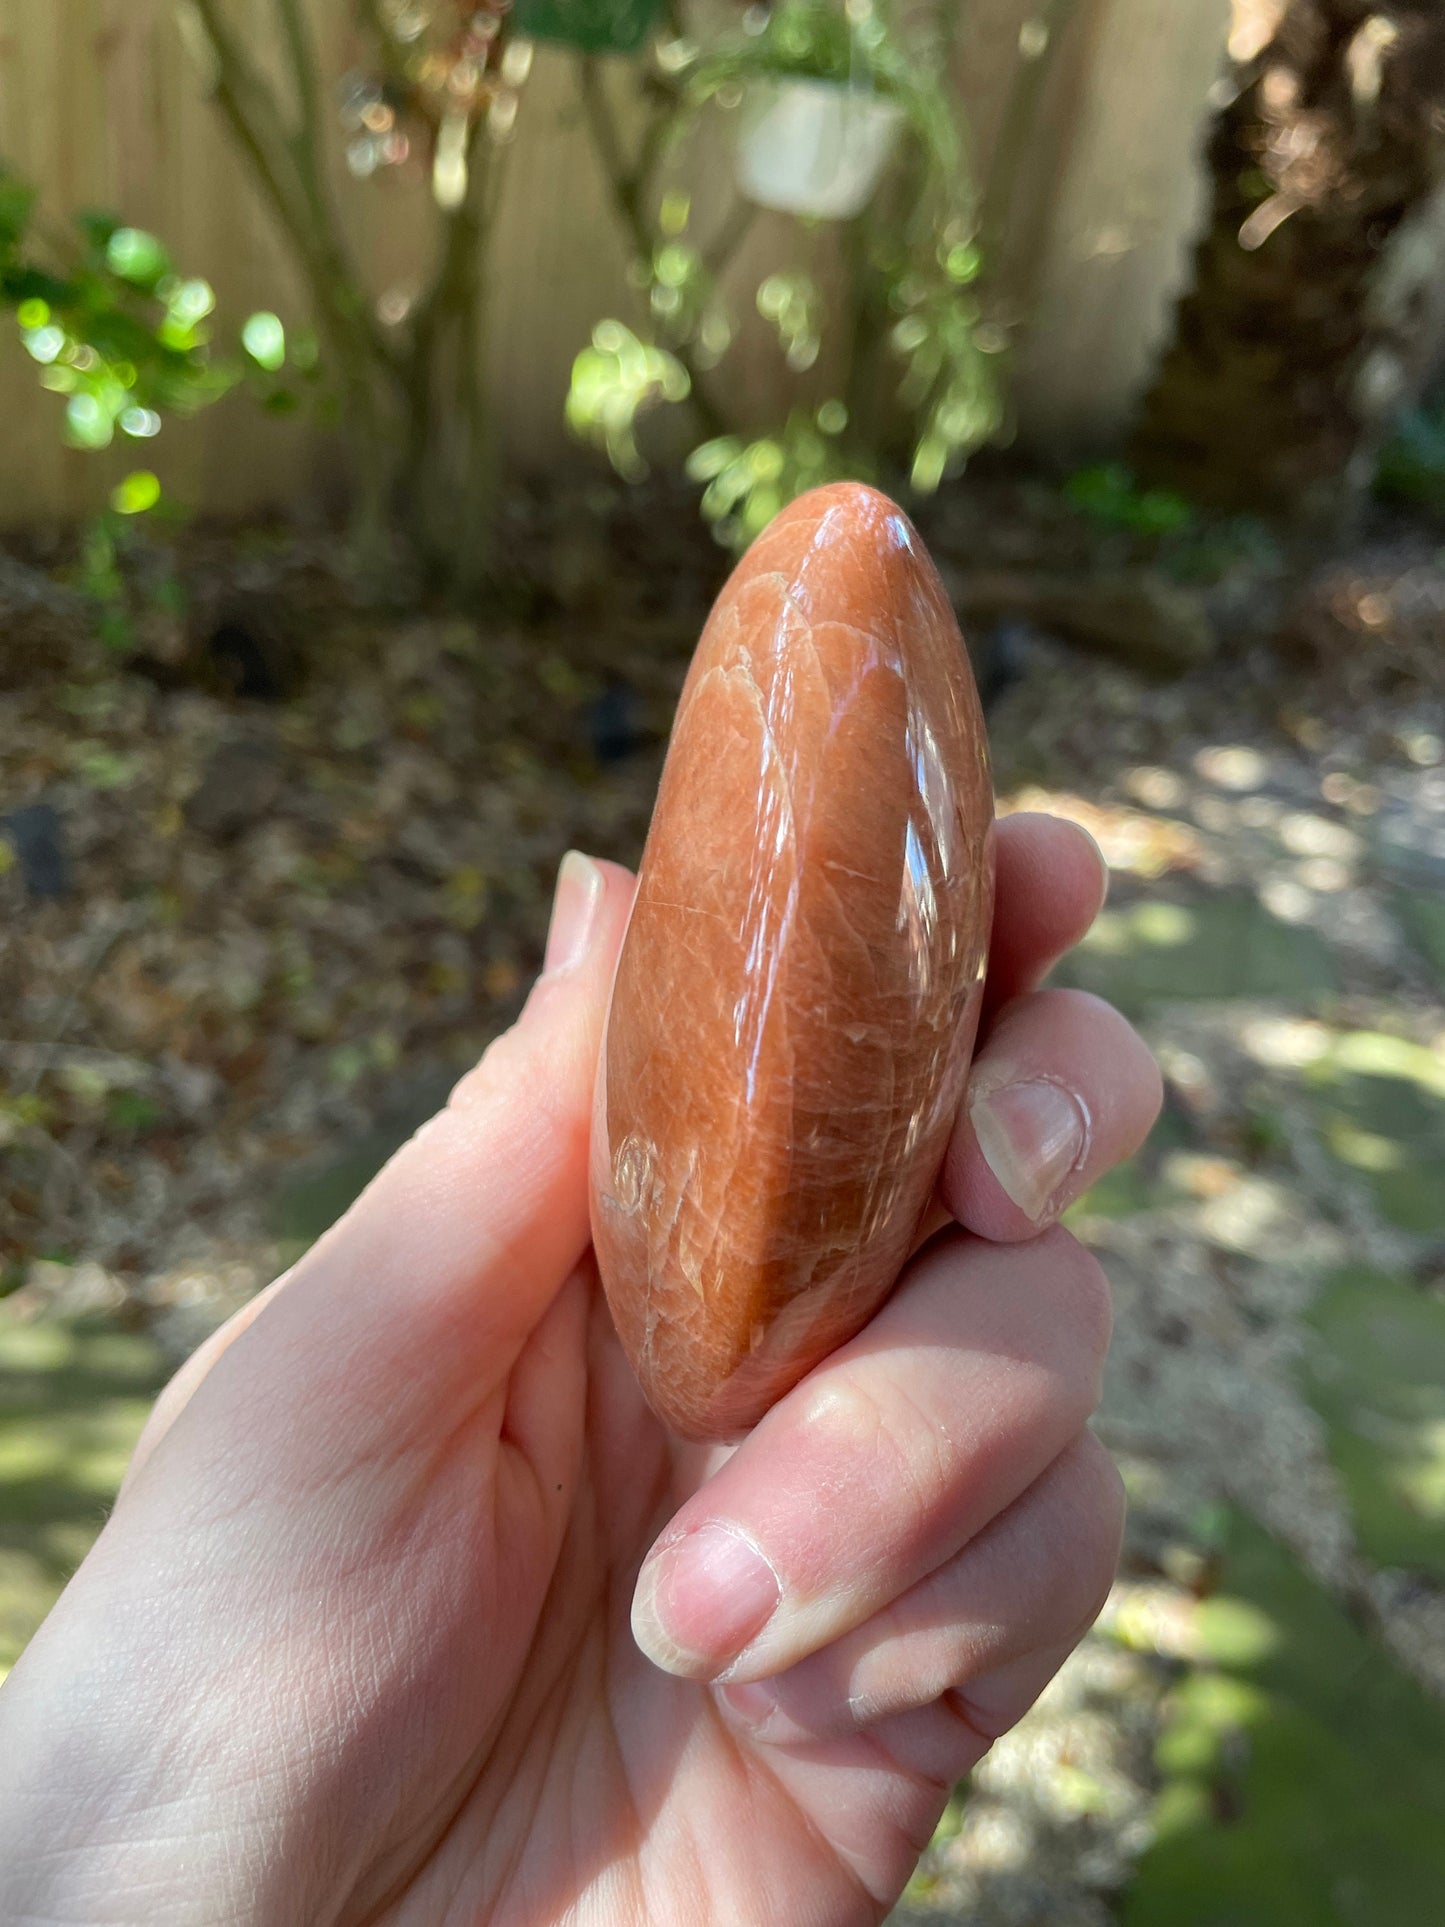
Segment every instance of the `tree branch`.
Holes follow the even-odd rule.
[[[358,0],[359,11],[363,23],[375,39],[383,68],[388,76],[435,132],[436,123],[434,117],[426,111],[426,104],[422,90],[416,88],[407,67],[406,59],[397,45],[379,0]]]
[[[579,89],[586,121],[604,167],[615,208],[640,259],[650,262],[657,242],[643,204],[647,183],[636,167],[629,167],[595,59],[586,56],[577,63]],[[691,400],[703,430],[711,438],[727,433],[727,422],[701,382],[701,373],[686,344],[676,343],[669,350],[688,376]]]
[[[710,276],[716,279],[726,270],[755,221],[758,211],[757,206],[739,194],[735,198],[733,205],[708,246],[700,251],[704,267]]]
[[[314,167],[321,145],[319,72],[311,32],[302,10],[302,0],[275,0],[281,32],[289,54],[298,107],[297,143],[308,167]]]
[[[297,152],[272,89],[261,76],[227,22],[219,0],[192,0],[193,14],[203,30],[215,62],[214,95],[303,266],[323,324],[339,357],[353,360],[356,347],[383,370],[393,367],[393,353],[375,320],[343,243],[321,178],[319,154]]]

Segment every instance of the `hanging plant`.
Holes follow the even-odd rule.
[[[532,38],[563,44],[582,54],[633,54],[643,47],[652,33],[661,10],[662,0],[516,0],[514,18],[517,31]]]
[[[869,90],[856,90],[828,81],[798,78],[752,82],[742,103],[737,160],[738,184],[753,202],[771,210],[824,219],[852,219],[868,204],[895,149],[905,116],[899,104]]]
[[[640,418],[665,402],[687,402],[704,437],[685,465],[703,489],[702,510],[721,542],[740,547],[796,494],[820,481],[847,477],[891,481],[904,469],[916,494],[929,493],[1004,425],[1001,355],[1008,338],[984,301],[978,211],[946,75],[950,67],[943,44],[921,45],[902,34],[884,0],[785,0],[744,30],[704,47],[680,37],[660,43],[650,91],[655,118],[630,152],[591,61],[579,63],[583,105],[620,215],[635,243],[632,279],[648,303],[645,328],[607,319],[575,363],[568,421],[631,478],[644,472]],[[826,334],[837,328],[836,387],[819,395],[816,381],[793,393],[772,430],[736,421],[721,367],[740,332],[724,289],[724,274],[759,203],[805,217],[847,220],[851,292],[840,306],[826,302],[804,266],[773,268],[756,290],[756,312],[773,327],[788,373],[801,378],[818,363]],[[691,198],[660,183],[702,107],[712,104],[739,114],[738,177],[743,196],[706,238],[691,233]],[[886,367],[892,361],[900,410],[888,411]]]
[[[937,86],[925,81],[913,56],[880,7],[866,1],[845,8],[831,0],[784,0],[766,14],[749,13],[741,32],[718,43],[700,61],[690,87],[696,99],[718,98],[739,108],[736,169],[739,187],[755,204],[812,218],[852,219],[869,204],[909,124],[948,166],[955,160],[951,115],[939,111]]]

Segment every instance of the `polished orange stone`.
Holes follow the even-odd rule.
[[[812,491],[779,515],[739,563],[710,616],[684,686],[615,981],[599,1075],[592,1145],[592,1222],[597,1259],[616,1326],[650,1404],[674,1430],[691,1437],[736,1437],[821,1358],[859,1329],[891,1289],[927,1208],[963,1089],[975,1032],[992,915],[992,797],[982,716],[956,622],[933,566],[904,514],[881,494],[851,483]]]

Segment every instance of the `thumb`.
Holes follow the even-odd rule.
[[[453,1093],[449,1104],[403,1147],[313,1252],[316,1281],[308,1293],[319,1302],[335,1293],[353,1297],[356,1271],[366,1269],[366,1295],[390,1317],[417,1317],[433,1339],[436,1325],[459,1317],[472,1335],[495,1345],[520,1345],[589,1243],[587,1165],[596,1064],[612,981],[634,889],[629,872],[573,852],[564,857],[558,878],[544,968],[516,1025],[497,1039]]]
[[[216,1374],[210,1395],[245,1402],[251,1428],[271,1402],[276,1421],[290,1431],[299,1387],[311,1412],[324,1415],[333,1392],[356,1423],[371,1417],[394,1438],[415,1424],[433,1426],[454,1392],[474,1403],[505,1376],[525,1340],[585,1252],[589,1241],[587,1167],[594,1075],[610,989],[635,885],[626,869],[569,852],[560,869],[544,968],[515,1027],[496,1040],[442,1110],[402,1147],[357,1201],[292,1270],[208,1340],[162,1392],[126,1477],[129,1485],[205,1380]]]

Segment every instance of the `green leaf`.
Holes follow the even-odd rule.
[[[135,439],[152,439],[161,432],[162,422],[160,415],[154,410],[133,406],[126,409],[120,419],[120,426],[125,434]]]
[[[21,241],[29,224],[36,198],[36,190],[0,169],[0,247],[13,247]]]
[[[111,505],[120,515],[131,516],[143,514],[155,507],[160,500],[162,492],[160,483],[154,472],[143,470],[132,472],[116,487],[111,496]]]
[[[982,263],[980,252],[976,245],[960,243],[949,248],[944,260],[945,270],[951,280],[961,285],[965,285],[975,280],[981,271]]]
[[[66,416],[68,432],[78,446],[93,449],[108,447],[114,438],[114,420],[95,396],[88,393],[73,394],[67,405]]]
[[[47,367],[55,362],[66,346],[66,336],[62,329],[53,325],[41,324],[28,327],[22,338],[27,351],[36,362]],[[44,304],[25,303],[24,308],[44,307]]]
[[[96,254],[104,257],[111,239],[124,225],[113,215],[102,211],[84,210],[75,215],[75,224]]]
[[[1141,535],[1161,537],[1180,532],[1192,524],[1195,512],[1185,499],[1167,490],[1139,488],[1130,470],[1119,464],[1102,464],[1078,470],[1065,485],[1065,495],[1072,505],[1097,521]]]
[[[707,442],[694,449],[685,461],[685,473],[689,479],[699,482],[711,481],[736,459],[742,446],[738,437],[724,436]]]
[[[161,1112],[155,1100],[143,1092],[130,1089],[121,1089],[110,1092],[107,1102],[108,1121],[116,1129],[127,1132],[137,1132],[149,1129],[160,1120]]]
[[[171,292],[167,304],[169,318],[181,327],[191,327],[214,311],[216,303],[214,292],[209,283],[202,278],[194,277],[183,281]]]
[[[286,356],[286,337],[283,324],[274,313],[262,311],[253,314],[247,319],[242,331],[242,342],[246,352],[258,366],[270,373],[278,372],[284,364]]]
[[[159,240],[144,230],[121,226],[112,232],[105,243],[106,264],[118,277],[142,289],[150,290],[171,268],[170,257]]]

